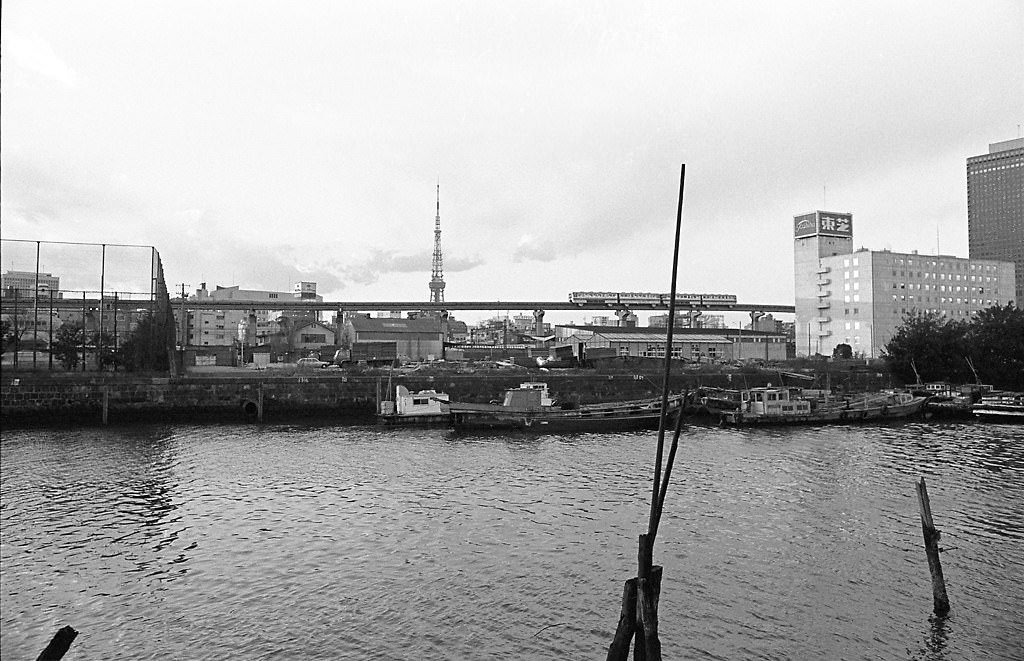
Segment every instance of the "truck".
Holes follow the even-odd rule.
[[[332,362],[339,366],[363,363],[369,366],[381,366],[393,364],[397,357],[397,341],[366,341],[353,343],[349,349],[340,349],[336,351]]]

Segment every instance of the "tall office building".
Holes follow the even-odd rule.
[[[1024,138],[989,144],[989,153],[967,158],[967,173],[969,254],[971,259],[991,259],[1014,262],[1015,266],[1015,297],[1018,305],[1024,303]]]

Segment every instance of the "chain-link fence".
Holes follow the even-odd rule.
[[[160,256],[155,247],[117,244],[96,244],[0,239],[2,243],[2,281],[0,285],[0,320],[3,344],[2,366],[4,370],[86,371],[91,370],[168,371],[173,354],[174,324]]]

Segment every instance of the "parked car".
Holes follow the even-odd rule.
[[[307,357],[305,358],[300,358],[296,364],[298,368],[304,368],[302,369],[311,368],[318,369],[327,367],[330,363],[311,357]]]

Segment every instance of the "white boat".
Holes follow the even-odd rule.
[[[449,421],[448,394],[431,390],[422,390],[414,393],[409,391],[405,386],[398,385],[395,390],[395,399],[382,401],[377,416],[378,423],[388,425],[447,425]]]
[[[976,417],[989,421],[1015,423],[1024,423],[1024,393],[1001,393],[983,397],[980,401],[972,406],[973,413]]]

